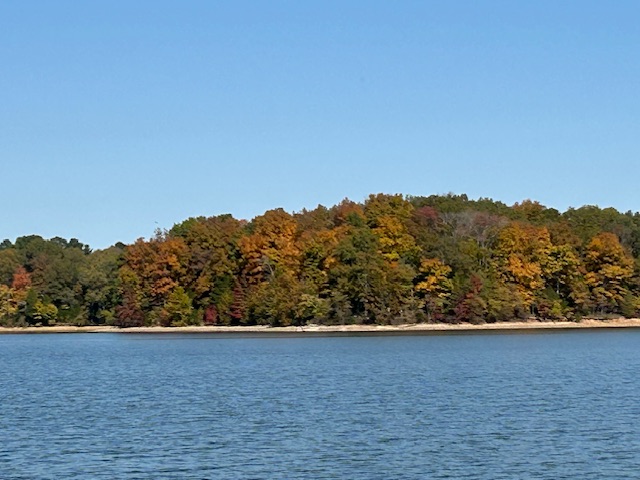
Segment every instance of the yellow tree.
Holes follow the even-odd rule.
[[[382,216],[393,216],[407,221],[413,215],[414,209],[413,205],[400,194],[393,195],[383,194],[371,194],[366,202],[364,210],[368,223],[373,226],[376,222],[376,219]]]
[[[544,317],[559,318],[571,312],[582,311],[588,295],[583,280],[584,275],[582,262],[575,248],[569,244],[560,244],[551,246],[547,257],[543,264],[544,275],[547,288],[545,292],[545,298],[541,298],[538,306],[539,314]]]
[[[5,285],[0,283],[0,324],[4,325],[8,325],[12,323],[12,321],[18,310],[16,301],[14,297],[14,291],[9,287]]]
[[[393,263],[397,262],[402,258],[406,259],[417,257],[419,250],[415,242],[415,238],[409,233],[408,226],[413,215],[414,206],[401,195],[392,195],[379,194],[370,196],[365,203],[365,212],[367,223],[379,240],[380,252],[387,262]]]
[[[300,252],[296,244],[295,237],[297,229],[297,224],[294,218],[282,209],[269,210],[263,215],[255,218],[251,225],[252,233],[240,239],[238,245],[244,261],[244,272],[250,284],[255,284],[265,280],[273,279],[277,269],[289,272],[297,272],[300,259]]]
[[[431,320],[433,315],[441,312],[444,305],[450,296],[453,286],[450,276],[452,271],[450,267],[438,259],[422,259],[420,265],[418,279],[415,289],[417,296],[424,300],[424,307],[427,313],[428,320]]]
[[[401,258],[405,258],[413,256],[417,254],[419,250],[415,243],[414,237],[410,235],[406,226],[399,218],[388,215],[384,215],[376,218],[376,225],[373,229],[374,234],[378,237],[382,256],[389,262],[398,262]]]
[[[340,241],[346,236],[350,228],[345,225],[331,229],[326,229],[315,232],[303,232],[298,240],[297,245],[301,255],[301,270],[300,279],[307,284],[313,285],[316,289],[320,289],[328,280],[328,273],[331,268],[336,262],[335,254],[335,250]]]
[[[545,271],[545,275],[558,295],[560,296],[562,288],[570,286],[575,277],[580,274],[579,269],[581,263],[579,257],[573,246],[566,244],[554,245],[549,249],[549,253],[547,259],[544,263]]]
[[[597,235],[591,240],[587,246],[585,254],[585,261],[586,273],[585,280],[590,290],[594,307],[601,312],[611,311],[620,305],[625,296],[628,292],[627,285],[633,274],[633,268],[634,262],[632,257],[624,248],[615,234],[605,232]]]
[[[532,225],[512,222],[500,231],[496,247],[496,259],[497,267],[503,281],[514,285],[520,295],[525,306],[531,308],[536,294],[545,287],[546,267],[552,247],[549,233],[546,227],[537,227]]]

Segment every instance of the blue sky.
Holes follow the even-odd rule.
[[[530,198],[560,210],[590,204],[640,211],[640,1],[347,1],[50,1],[8,0],[0,3],[0,163],[1,179],[0,239],[28,235],[75,237],[97,249],[121,241],[128,243],[192,216],[228,213],[248,219],[276,206],[292,211],[334,204],[346,197],[358,200],[377,192],[423,195],[452,192],[512,203]]]

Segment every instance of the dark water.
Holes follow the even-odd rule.
[[[640,331],[627,330],[567,333],[335,338],[252,338],[209,336],[102,334],[0,336],[0,479],[401,479],[636,479],[640,477]]]

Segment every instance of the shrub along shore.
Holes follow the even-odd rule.
[[[289,327],[353,325],[363,329],[401,324],[424,330],[436,325],[481,324],[498,325],[528,320],[581,323],[582,318],[640,318],[640,214],[590,206],[560,212],[529,200],[509,206],[490,199],[471,200],[465,195],[435,195],[427,197],[375,194],[360,202],[345,200],[334,206],[289,213],[277,208],[246,222],[226,215],[188,219],[150,238],[95,251],[76,239],[48,238],[32,235],[0,243],[0,327],[27,327],[61,325],[96,327],[185,327],[189,326],[266,327]]]

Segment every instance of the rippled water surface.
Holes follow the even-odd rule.
[[[633,330],[560,333],[377,337],[263,337],[111,334],[1,335],[0,343],[0,479],[402,479],[637,479],[640,471],[640,332]]]

